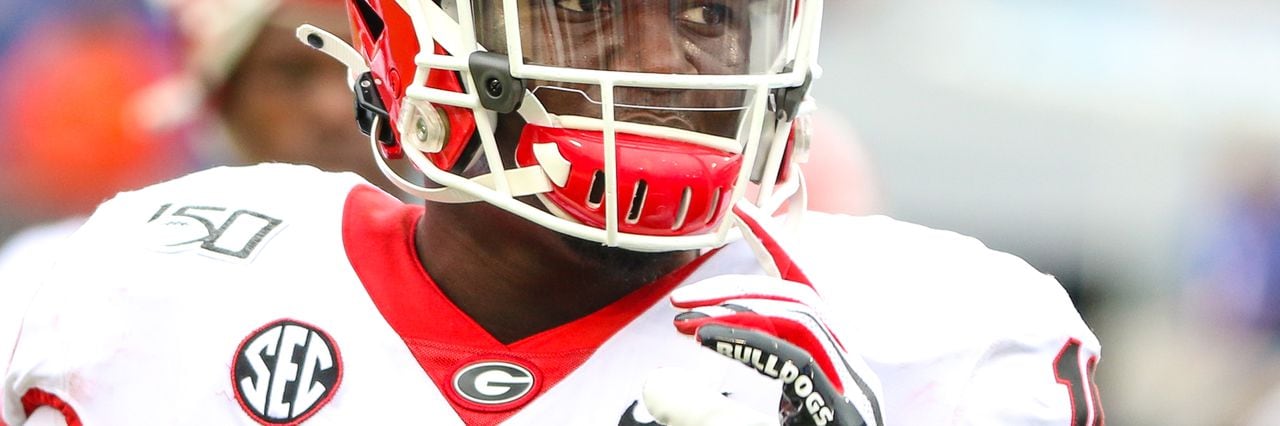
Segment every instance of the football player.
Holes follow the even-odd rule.
[[[804,180],[793,164],[804,158],[822,0],[678,0],[659,2],[580,0],[348,0],[354,47],[313,25],[298,28],[299,39],[346,64],[360,126],[381,169],[399,188],[427,200],[423,206],[405,205],[351,174],[331,174],[300,166],[274,165],[214,169],[117,197],[103,205],[73,241],[28,315],[4,380],[6,421],[50,418],[67,423],[199,423],[660,424],[1102,424],[1104,414],[1091,378],[1101,349],[1057,283],[1013,256],[992,251],[973,239],[884,218],[804,214]],[[423,176],[403,177],[385,163],[402,157],[413,163]]]

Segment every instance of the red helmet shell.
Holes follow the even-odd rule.
[[[402,100],[417,71],[415,57],[419,52],[420,46],[410,17],[392,0],[349,0],[348,9],[356,49],[367,59],[379,94],[387,110],[393,128],[398,128]],[[426,156],[440,168],[448,170],[454,166],[473,134],[476,126],[472,112],[465,108],[442,105],[436,105],[444,113],[448,122],[448,136],[441,151]],[[427,87],[461,93],[463,88],[455,71],[433,69],[428,74]],[[433,48],[436,54],[448,54],[445,49],[437,43]]]

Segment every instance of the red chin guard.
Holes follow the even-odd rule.
[[[742,165],[742,155],[706,147],[633,134],[616,133],[618,174],[617,179],[619,232],[655,236],[678,236],[704,233],[719,224],[728,209],[732,191]],[[571,166],[565,186],[553,185],[553,191],[542,194],[545,199],[573,219],[588,226],[605,229],[604,176],[604,132],[573,130],[525,125],[516,153],[516,160],[520,167],[539,165],[532,150],[535,144],[552,143]]]

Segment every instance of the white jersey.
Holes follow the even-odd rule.
[[[75,217],[58,222],[40,225],[25,229],[8,240],[0,249],[0,367],[7,365],[20,328],[22,319],[43,278],[53,261],[59,257],[63,244],[85,221],[85,217]],[[0,386],[0,401],[4,397],[4,389]]]
[[[4,420],[17,425],[38,406],[48,405],[85,424],[374,424],[378,423],[547,425],[656,425],[639,400],[647,373],[659,367],[698,369],[720,379],[722,391],[757,407],[777,406],[779,390],[754,372],[695,344],[671,325],[677,311],[665,300],[671,289],[720,274],[764,274],[752,252],[741,241],[714,252],[584,318],[507,345],[497,341],[442,295],[418,262],[412,233],[423,208],[403,204],[349,174],[332,174],[301,166],[263,165],[246,168],[218,168],[120,196],[104,204],[74,239],[30,309],[4,380]],[[972,239],[885,219],[812,215],[799,232],[776,239],[773,254],[793,277],[807,275],[833,309],[828,320],[850,352],[864,357],[883,385],[882,414],[886,424],[1101,424],[1101,408],[1089,381],[1100,347],[1056,282],[1012,256],[991,251]]]

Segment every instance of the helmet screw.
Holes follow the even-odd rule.
[[[416,135],[417,139],[421,142],[426,142],[429,136],[427,123],[423,117],[419,115],[415,122],[416,131]]]
[[[486,89],[488,94],[492,97],[497,98],[502,96],[503,92],[503,85],[497,78],[491,78],[486,81]]]

